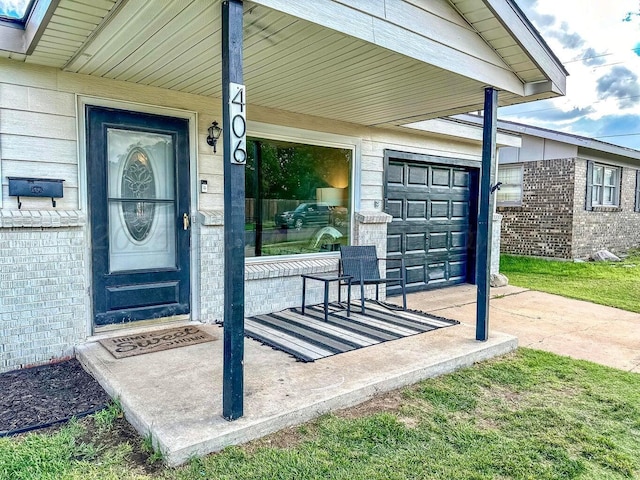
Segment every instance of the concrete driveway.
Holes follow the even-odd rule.
[[[510,286],[491,289],[489,321],[490,335],[492,331],[508,333],[518,337],[519,346],[534,348],[578,359],[583,359],[624,370],[640,373],[640,314],[577,300],[568,299],[560,296]],[[469,324],[471,320],[475,321],[475,303],[476,287],[472,285],[463,285],[452,288],[409,294],[408,307],[433,313]]]

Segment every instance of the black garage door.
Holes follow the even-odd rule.
[[[392,258],[404,258],[408,292],[469,282],[474,284],[475,238],[477,218],[477,198],[478,170],[471,167],[399,159],[387,156],[385,193],[386,203],[386,212],[394,217],[387,230],[387,257]],[[391,295],[399,293],[399,287],[390,285],[388,291]],[[390,269],[389,275],[398,274]],[[426,157],[433,162],[434,157]],[[435,157],[439,161],[446,159]]]

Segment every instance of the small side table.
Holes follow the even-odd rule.
[[[347,275],[323,274],[305,274],[301,275],[303,280],[302,291],[302,299],[301,312],[304,316],[305,311],[306,283],[307,279],[324,282],[324,318],[325,322],[328,321],[328,310],[329,286],[331,282],[338,282],[339,296],[340,301],[340,294],[341,282],[346,281],[348,290],[347,295],[348,295],[347,304],[347,316],[350,316],[351,284],[352,277]]]

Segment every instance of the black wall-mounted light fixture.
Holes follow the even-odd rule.
[[[217,121],[213,121],[211,125],[208,129],[208,135],[206,140],[208,144],[213,147],[213,152],[216,153],[216,148],[217,140],[219,139],[222,132],[222,128],[220,128]]]

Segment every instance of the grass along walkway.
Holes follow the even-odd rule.
[[[0,478],[16,480],[61,479],[269,479],[393,480],[398,479],[613,479],[640,478],[640,375],[534,350],[519,349],[516,353],[441,377],[424,381],[403,390],[378,397],[367,404],[320,418],[314,422],[278,433],[244,446],[230,448],[177,469],[159,467],[149,470],[141,461],[145,441],[119,438],[117,412],[105,415],[98,427],[95,418],[70,425],[51,435],[30,434],[17,438],[0,438]]]
[[[509,283],[513,285],[604,305],[640,313],[640,252],[636,251],[631,254],[622,262],[591,262],[579,263],[548,260],[501,254],[500,271],[509,278]]]

